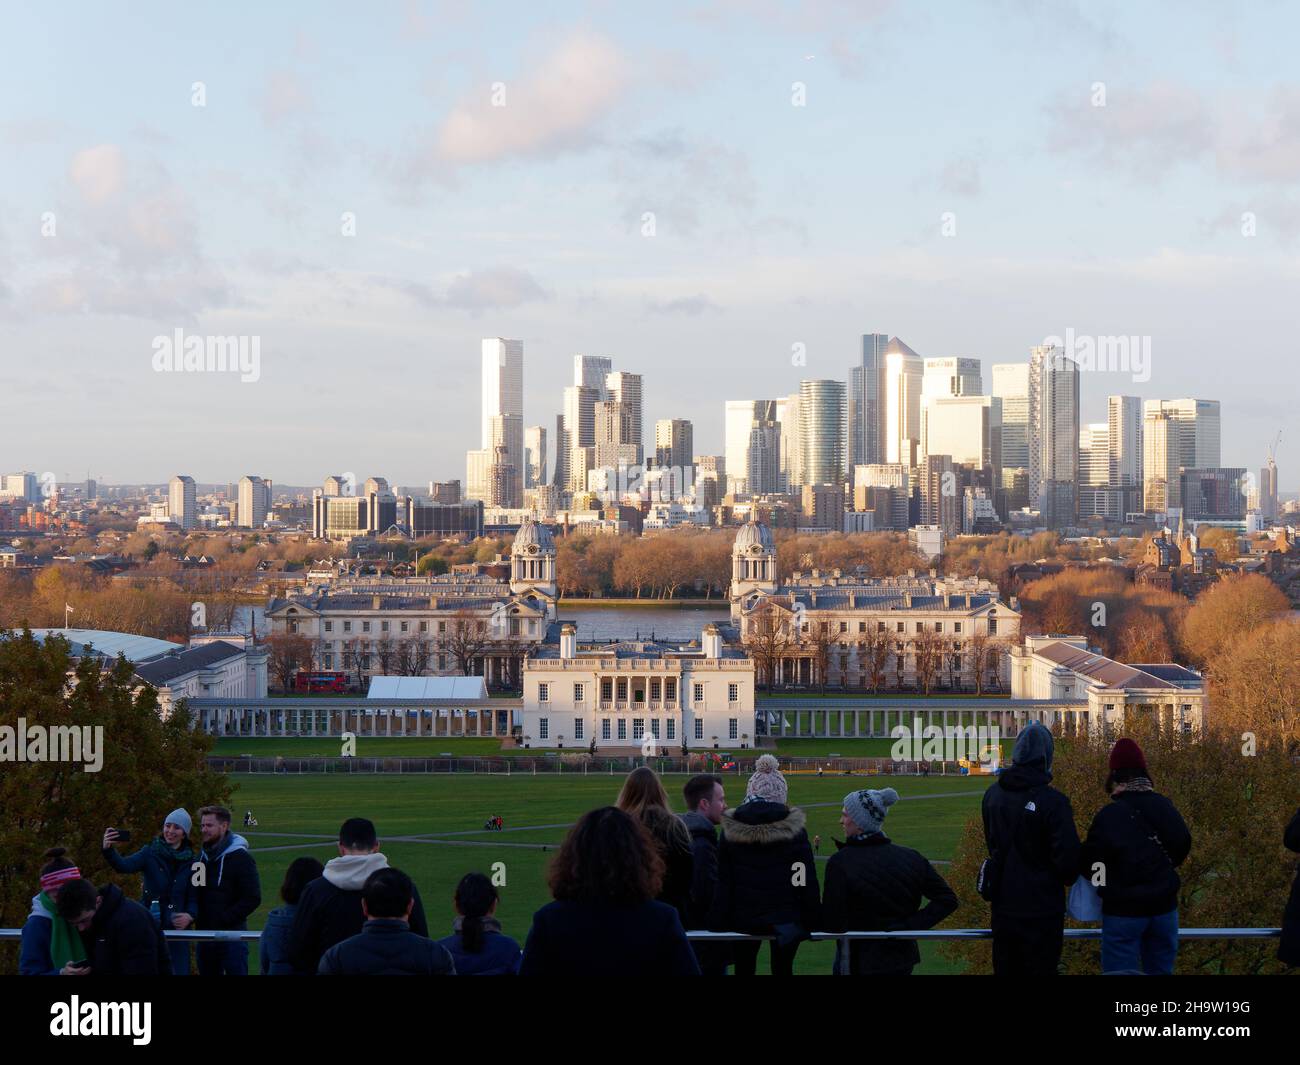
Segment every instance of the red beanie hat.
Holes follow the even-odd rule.
[[[1134,740],[1127,738],[1121,738],[1114,745],[1109,757],[1109,768],[1112,772],[1119,770],[1137,770],[1144,774],[1149,771],[1141,748]]]

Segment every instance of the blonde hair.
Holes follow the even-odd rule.
[[[647,807],[657,806],[668,811],[669,805],[667,794],[657,774],[650,767],[642,766],[633,770],[626,778],[616,803],[619,809],[638,817],[642,816]]]

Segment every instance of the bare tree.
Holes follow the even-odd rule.
[[[914,644],[915,652],[915,669],[918,684],[926,695],[929,695],[935,678],[942,668],[943,648],[941,636],[931,629],[923,629],[915,634]]]
[[[888,634],[879,629],[866,635],[865,650],[861,653],[864,660],[870,688],[873,693],[879,690],[880,685],[884,682],[889,654],[889,643]]]
[[[283,692],[288,693],[297,671],[302,668],[309,668],[312,650],[311,643],[305,636],[294,634],[281,634],[268,637],[265,642],[269,652],[269,665],[271,673],[281,685]]]
[[[471,676],[475,661],[482,658],[488,647],[488,638],[486,622],[466,610],[459,610],[450,618],[444,644],[448,651],[455,659],[462,676]]]
[[[767,602],[752,614],[748,622],[748,629],[741,640],[755,663],[758,683],[771,690],[774,680],[776,663],[791,645],[788,627],[779,607],[775,603]]]

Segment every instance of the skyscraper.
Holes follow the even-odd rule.
[[[941,357],[923,359],[922,396],[958,396],[979,395],[982,391],[982,373],[980,360],[966,357]]]
[[[845,383],[832,380],[805,380],[800,383],[799,403],[800,421],[800,446],[803,483],[807,485],[843,483],[846,472],[847,413]]]
[[[780,446],[778,490],[784,492],[797,492],[804,480],[802,466],[802,456],[800,442],[800,417],[799,396],[797,392],[776,401],[777,420],[780,426]]]
[[[481,441],[479,451],[484,453],[471,458],[467,456],[467,495],[472,499],[483,499],[489,491],[484,478],[489,467],[497,466],[495,451],[498,446],[504,446],[517,483],[512,494],[522,499],[524,460],[523,425],[523,377],[521,341],[502,338],[484,338],[482,344]],[[478,472],[477,478],[470,470],[471,465]]]
[[[923,359],[897,338],[893,338],[886,349],[885,364],[885,462],[916,466],[920,435],[920,399],[923,377]]]
[[[612,356],[586,356],[576,355],[574,359],[574,370],[573,385],[594,389],[598,393],[597,400],[609,398],[605,393],[607,376],[612,370]]]
[[[763,486],[749,483],[750,473],[750,453],[753,442],[753,432],[756,422],[776,427],[775,459],[777,463],[777,479],[780,471],[780,424],[776,416],[777,400],[731,400],[725,402],[724,433],[725,466],[727,477],[727,493],[735,494],[770,492],[778,490],[774,485]],[[764,435],[762,446],[765,452],[764,460],[758,464],[760,470],[765,468],[766,455],[772,448]]]
[[[1143,403],[1144,505],[1146,510],[1156,512],[1182,506],[1180,469],[1212,469],[1220,467],[1220,403],[1212,400],[1179,399],[1175,400],[1148,400]],[[1157,439],[1147,440],[1154,433]]]
[[[1004,469],[1023,469],[1027,471],[1029,466],[1029,363],[993,364],[992,369],[992,395],[1002,400],[1002,456]]]
[[[587,386],[573,385],[564,389],[562,423],[562,437],[557,446],[557,472],[563,472],[562,487],[569,491],[586,491],[586,471],[591,467],[586,464],[587,449],[594,447],[595,435],[595,407],[600,391]]]
[[[1050,528],[1072,525],[1077,516],[1078,449],[1079,437],[1079,366],[1060,347],[1039,346],[1031,349],[1029,367],[1030,417],[1029,498]]]
[[[885,431],[883,400],[885,385],[885,359],[890,337],[886,334],[864,334],[862,339],[859,365],[850,367],[847,396],[849,466],[883,462]]]
[[[197,514],[196,497],[196,486],[192,476],[178,475],[173,477],[169,483],[169,502],[168,511],[170,520],[184,531],[188,531],[194,528]]]
[[[1116,516],[1121,519],[1127,514],[1142,511],[1143,455],[1142,432],[1143,425],[1141,400],[1137,397],[1113,395],[1108,397],[1108,429],[1109,483],[1119,491],[1120,511]]]
[[[547,432],[544,425],[526,427],[524,435],[525,459],[525,488],[539,487],[547,482]]]

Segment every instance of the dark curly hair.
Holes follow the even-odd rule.
[[[615,807],[608,806],[593,810],[582,816],[569,832],[550,868],[548,880],[554,899],[632,905],[655,899],[661,889],[665,865],[651,836],[637,819]]]

